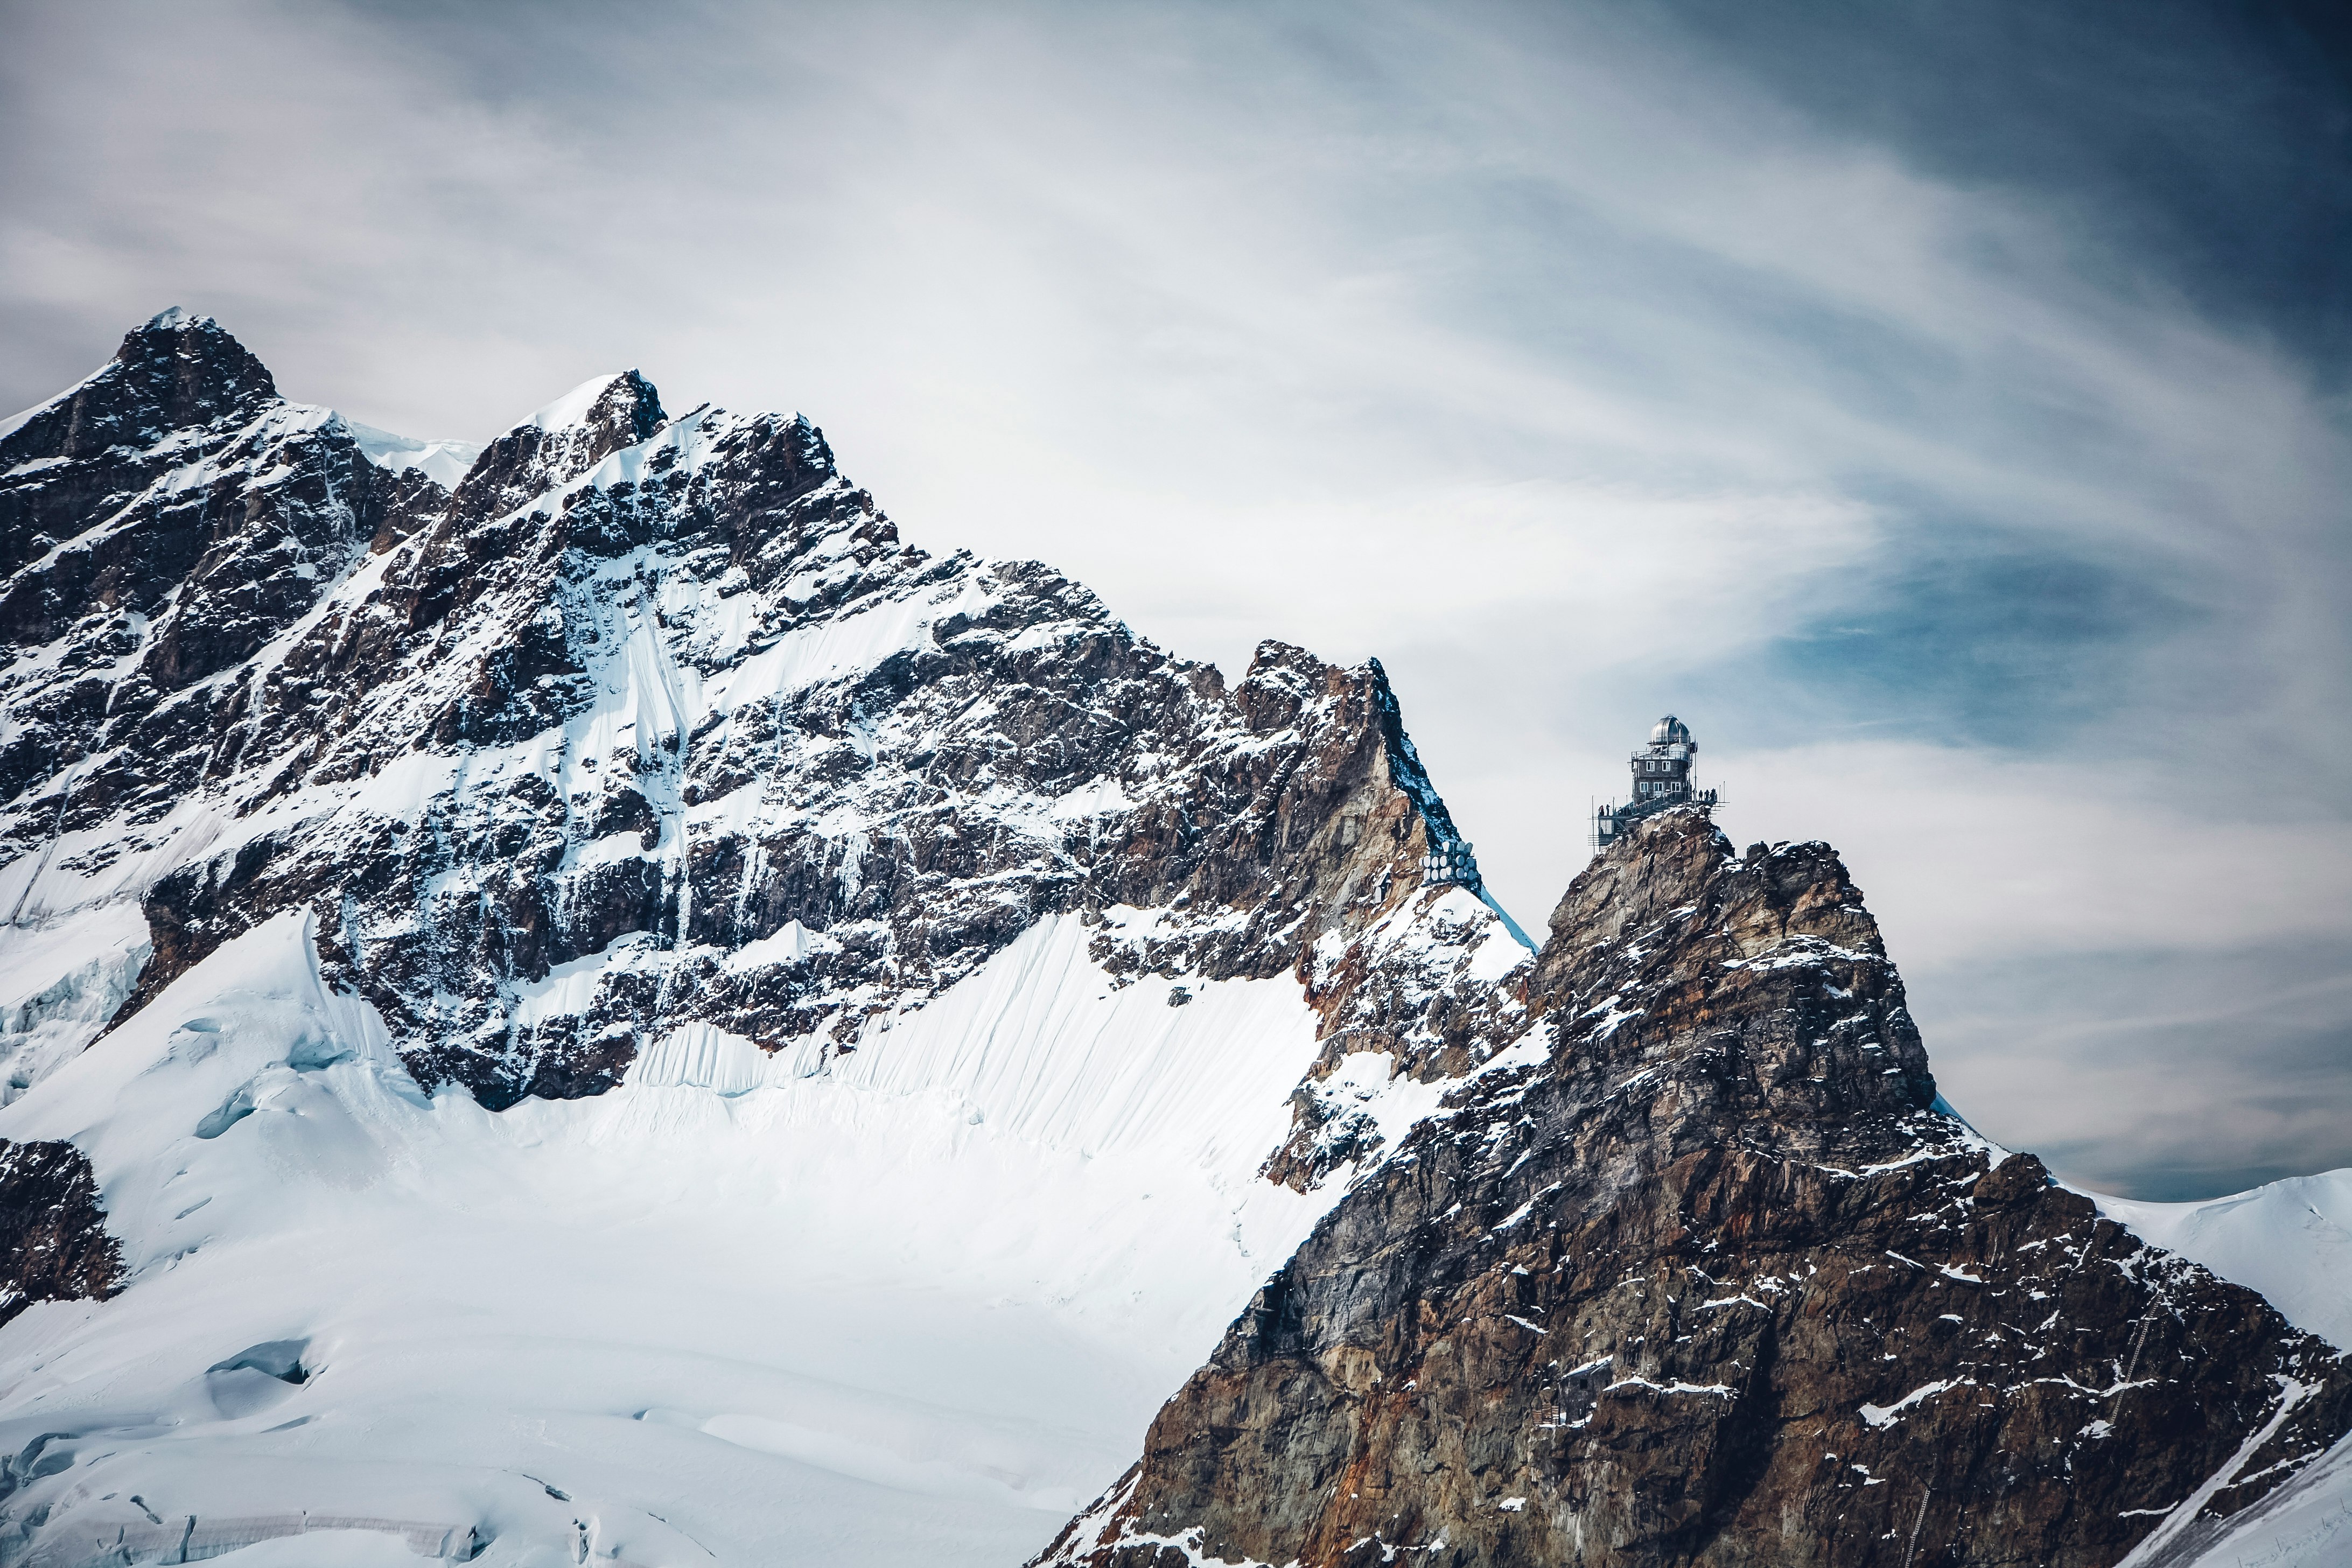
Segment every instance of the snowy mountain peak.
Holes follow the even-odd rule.
[[[488,443],[457,487],[459,510],[477,517],[494,517],[580,478],[614,454],[648,440],[667,419],[656,389],[635,371],[592,378]]]
[[[401,436],[347,419],[345,425],[365,456],[378,466],[395,472],[415,470],[446,489],[453,489],[482,453],[483,444],[447,439],[427,440]]]
[[[2352,1378],[2255,1299],[2152,1247],[1944,1115],[1877,926],[1826,845],[1732,847],[1692,810],[1639,823],[1571,886],[1538,954],[1472,887],[1423,884],[1423,857],[1461,838],[1383,673],[1268,640],[1237,680],[1157,647],[1051,566],[912,546],[801,415],[666,412],[636,373],[597,378],[489,443],[469,464],[278,396],[267,370],[214,322],[171,312],[128,335],[117,358],[0,435],[0,1563],[251,1560],[768,1563],[785,1535],[828,1561],[1017,1561],[1143,1452],[1053,1550],[1066,1562],[1355,1562],[1443,1547],[1458,1564],[1591,1558],[1639,1568],[1771,1560],[1895,1568],[1905,1542],[2000,1542],[2001,1558],[2111,1565],[2139,1539],[2179,1544],[2297,1474],[2352,1421]]]
[[[635,427],[636,439],[643,439],[663,418],[656,393],[637,370],[593,376],[520,423],[554,432],[582,426],[609,423],[620,415]]]
[[[124,550],[153,570],[126,582],[118,611],[70,625],[26,614],[2,693],[13,703],[0,880],[20,919],[53,921],[139,900],[150,953],[129,1003],[134,1011],[219,947],[289,910],[310,910],[327,983],[367,997],[419,1082],[462,1082],[487,1104],[604,1092],[667,1033],[697,1021],[815,1067],[864,1045],[880,1021],[941,994],[1045,916],[1157,909],[1151,921],[1104,924],[1096,956],[1115,973],[1332,976],[1319,1003],[1328,1016],[1381,987],[1341,950],[1405,906],[1431,832],[1452,833],[1377,667],[1349,671],[1268,643],[1235,688],[1139,640],[1089,593],[1045,566],[909,549],[805,417],[707,410],[668,421],[655,389],[635,372],[594,380],[488,445],[452,493],[385,467],[348,421],[274,403],[244,428],[173,438],[177,468],[11,580],[0,604],[60,605]],[[1481,910],[1415,961],[1415,983],[1483,945],[1495,922]],[[1382,1037],[1410,1056],[1421,1037],[1391,984]],[[27,495],[73,497],[72,458],[28,481]],[[233,368],[244,353],[224,334],[196,347]]]
[[[113,359],[79,384],[15,418],[0,437],[0,471],[43,459],[92,458],[116,447],[120,458],[152,448],[170,431],[220,427],[252,418],[278,396],[269,372],[211,318],[191,316],[174,307],[126,334]]]

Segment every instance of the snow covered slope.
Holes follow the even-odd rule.
[[[2352,1168],[2280,1181],[2231,1196],[2197,1202],[2158,1204],[2097,1195],[2102,1211],[2158,1246],[2189,1257],[2222,1277],[2261,1292],[2293,1323],[2344,1347],[2352,1347]]]
[[[596,379],[515,426],[446,488],[425,447],[278,398],[267,371],[211,321],[170,311],[129,335],[115,361],[0,435],[1,1139],[87,1162],[120,1264],[100,1301],[26,1274],[0,1302],[0,1563],[413,1561],[415,1552],[499,1563],[1018,1562],[1118,1472],[1153,1410],[1331,1201],[1476,1052],[1446,1000],[1494,991],[1526,952],[1473,893],[1419,887],[1419,858],[1454,834],[1381,677],[1269,643],[1240,683],[1156,650],[1049,568],[909,548],[803,418],[700,409],[675,419],[635,373]]]
[[[2152,1555],[2128,1568],[2155,1568],[2175,1563],[2181,1568],[2335,1568],[2352,1560],[2352,1438],[2347,1438],[2326,1456],[2278,1491],[2234,1519],[2219,1538],[2189,1554],[2168,1559]]]
[[[2288,1321],[2343,1347],[2352,1347],[2352,1168],[2275,1182],[2232,1196],[2198,1202],[2158,1204],[2098,1195],[2100,1210],[2153,1243],[2188,1257],[2221,1277],[2262,1293]],[[2326,1568],[2352,1561],[2352,1436],[2323,1460],[2237,1518],[2215,1540],[2170,1559],[2150,1555],[2147,1565],[2171,1561],[2189,1568]]]
[[[444,489],[455,488],[482,451],[481,445],[447,439],[424,440],[400,436],[349,420],[346,425],[364,455],[373,462],[395,472],[415,468]]]
[[[1729,1144],[1692,1110],[1738,1080],[1675,1052],[1683,992],[1546,983],[1501,912],[1471,889],[1423,887],[1419,863],[1457,836],[1378,668],[1265,644],[1239,680],[1167,655],[1038,563],[934,556],[907,543],[805,418],[701,407],[675,417],[634,371],[586,382],[478,451],[411,441],[279,397],[268,372],[215,322],[173,310],[131,332],[110,364],[0,428],[0,1567],[210,1560],[264,1567],[467,1559],[490,1564],[1014,1563],[1031,1555],[1143,1448],[1154,1413],[1249,1304],[1344,1230],[1364,1241],[1340,1267],[1300,1277],[1297,1301],[1408,1255],[1382,1194],[1441,1180],[1441,1142],[1496,1181],[1533,1184],[1519,1094],[1553,1093],[1614,1050],[1673,1058],[1600,1086],[1611,1114]],[[2137,1390],[2139,1350],[2195,1365],[2158,1322],[2216,1336],[2285,1331],[2228,1288],[2098,1225],[2065,1242],[2077,1346],[2129,1347],[2049,1398],[2069,1463],[2107,1463],[2107,1421],[2075,1422],[2073,1402]],[[1900,1000],[1875,939],[1808,947],[1773,923],[1864,920],[1826,848],[1691,843],[1693,877],[1729,877],[1764,900],[1726,928],[1743,957],[1685,955],[1709,1040],[1841,964]],[[2344,1191],[2333,1177],[2224,1205],[2108,1205],[2143,1234],[2271,1291],[2296,1321],[2340,1339]],[[2352,1459],[2315,1463],[2215,1535],[2193,1494],[2158,1532],[2182,1555],[2251,1542],[2249,1561],[2327,1561]],[[2022,1215],[2080,1202],[1978,1173],[1988,1152],[1931,1110],[1906,1110],[1887,1145],[1932,1153],[1858,1163],[1921,1224],[1909,1184],[1990,1182],[1979,1199]],[[1670,889],[1641,921],[1580,941],[1555,917],[1550,973],[1669,963],[1695,904]],[[2258,1425],[2312,1389],[2274,1387],[2253,1358],[2205,1371],[2248,1384],[2210,1408]],[[1973,1417],[1911,1399],[1852,1442],[1907,1443]],[[1923,1056],[1898,1085],[1863,1061],[1854,1094],[1931,1106]],[[1630,1188],[1549,1186],[1527,1199],[1623,1216]],[[1838,1049],[1864,1049],[1849,977],[1820,994]],[[1927,1297],[1909,1353],[1956,1387]],[[1729,1141],[1750,1155],[1797,1124],[1781,1105]],[[1980,1283],[1971,1254],[1913,1293]],[[1759,1081],[1788,1100],[1829,1080],[1800,1072]],[[1661,1246],[1700,1233],[1660,1200]],[[1543,1089],[1549,1041],[1585,1043]],[[1471,1224],[1428,1192],[1429,1226]]]
[[[2158,1246],[2189,1258],[2221,1277],[2262,1293],[2289,1322],[2342,1347],[2352,1347],[2352,1168],[2276,1182],[2231,1196],[2197,1202],[2148,1203],[2093,1194],[2102,1212]],[[2347,1438],[2325,1458],[2235,1520],[2212,1541],[2166,1559],[2150,1553],[2142,1568],[2168,1561],[2189,1568],[2326,1568],[2352,1561],[2352,1438]]]
[[[3,1450],[16,1455],[45,1436],[20,1503],[57,1510],[35,1540],[58,1560],[154,1535],[134,1495],[168,1520],[292,1521],[309,1513],[393,1519],[492,1539],[486,1562],[572,1562],[574,1539],[632,1562],[1018,1561],[1121,1466],[1145,1419],[1323,1205],[1255,1177],[1287,1123],[1286,1096],[1316,1052],[1314,1019],[1287,979],[1209,982],[1181,1009],[1157,977],[1115,991],[1072,918],[1048,917],[932,1007],[906,1016],[872,1072],[801,1076],[745,1043],[693,1024],[638,1058],[630,1082],[604,1097],[486,1111],[464,1093],[424,1094],[364,1005],[321,985],[304,916],[289,912],[226,944],[0,1121],[9,1138],[69,1138],[91,1156],[134,1283],[114,1301],[42,1304],[10,1326]]]

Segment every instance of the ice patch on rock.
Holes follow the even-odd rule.
[[[152,952],[145,923],[135,902],[116,901],[41,926],[0,928],[0,1107],[9,1103],[88,1047],[131,994]]]

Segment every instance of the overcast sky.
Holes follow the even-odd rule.
[[[215,314],[272,366],[282,392],[409,435],[484,439],[593,373],[639,366],[670,404],[803,409],[915,543],[1053,561],[1162,646],[1238,672],[1261,637],[1387,664],[1424,756],[1503,900],[1532,926],[1584,861],[1588,801],[1623,793],[1626,752],[1667,709],[1691,723],[1735,839],[1825,837],[1842,848],[1886,929],[1947,1094],[1983,1129],[2087,1184],[2153,1197],[2200,1196],[2352,1161],[2352,673],[2347,350],[2352,350],[2352,85],[2326,6],[1997,4],[639,5],[0,3],[0,406],[32,405],[103,361],[126,329],[170,303]]]

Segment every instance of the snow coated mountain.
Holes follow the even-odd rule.
[[[1049,568],[908,548],[804,419],[703,408],[673,419],[634,374],[594,381],[491,443],[452,491],[331,411],[290,404],[217,324],[172,312],[131,334],[114,363],[11,427],[0,447],[6,579],[0,592],[0,896],[7,905],[5,1138],[88,1159],[120,1294],[90,1302],[92,1268],[20,1280],[5,1341],[3,1559],[68,1562],[271,1538],[307,1516],[395,1521],[392,1535],[499,1562],[862,1560],[1024,1556],[1121,1466],[1144,1421],[1335,1191],[1262,1180],[1269,1155],[1317,1174],[1375,1154],[1385,1093],[1353,1101],[1343,1157],[1292,1106],[1335,1028],[1419,1061],[1463,1052],[1434,1010],[1520,965],[1527,953],[1470,894],[1420,889],[1420,856],[1453,833],[1380,676],[1269,643],[1240,684],[1161,654]]]
[[[667,410],[635,372],[593,380],[479,449],[390,436],[279,397],[268,373],[213,321],[166,311],[101,370],[0,431],[0,1563],[1018,1563],[1062,1532],[1063,1557],[1197,1566],[1286,1536],[1317,1459],[1233,1468],[1268,1428],[1205,1409],[1229,1386],[1345,1449],[1332,1370],[1473,1278],[1416,1273],[1535,1215],[1636,1187],[1659,1140],[1859,1161],[1872,1191],[2006,1214],[2017,1244],[2073,1247],[2078,1345],[2135,1342],[2129,1367],[2051,1397],[2080,1496],[2162,1502],[2099,1525],[2029,1508],[2067,1562],[2167,1561],[2259,1527],[2263,1561],[2328,1562],[2352,1461],[2318,1458],[2351,1397],[2330,1351],[2222,1279],[2266,1290],[2298,1329],[2345,1342],[2338,1188],[2204,1205],[2107,1205],[2158,1253],[1942,1117],[1891,965],[1825,847],[1729,851],[1696,817],[1652,823],[1581,878],[1540,957],[1472,889],[1421,884],[1422,857],[1458,837],[1381,675],[1268,642],[1239,681],[1162,653],[1051,568],[908,546],[804,417]],[[1826,1123],[1776,1088],[1736,1128],[1687,1038],[1654,1030],[1708,973],[1717,1027],[1756,1031],[1827,985]],[[1546,1500],[1501,1511],[1450,1448],[1373,1443],[1419,1467],[1412,1531],[1339,1531],[1302,1561],[1509,1561]],[[1983,1534],[1920,1542],[1847,1532],[1838,1562],[1979,1562]],[[1696,1536],[1632,1531],[1591,1562],[1748,1561]],[[1920,1281],[1897,1371],[1962,1379]],[[2118,1468],[2119,1399],[2214,1413],[2194,1435],[2166,1426]],[[1618,1207],[1620,1272],[1685,1244]],[[1869,1440],[1953,1437],[1895,1389]],[[1743,1453],[1732,1384],[1681,1441]],[[1459,1386],[1498,1409],[1531,1374],[1499,1360]],[[1843,1244],[1833,1231],[1792,1244],[1788,1283]],[[1624,1049],[1632,1079],[1580,1099]]]

